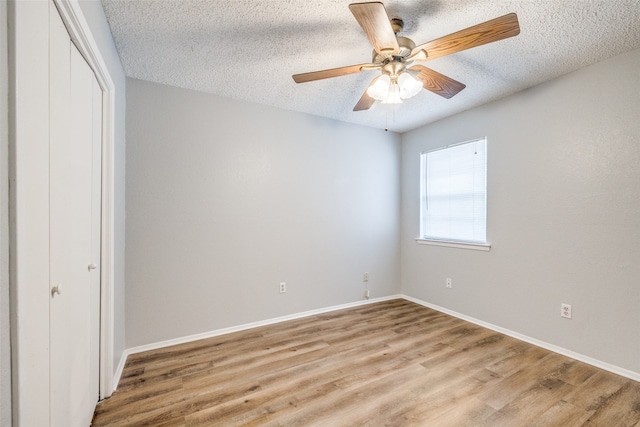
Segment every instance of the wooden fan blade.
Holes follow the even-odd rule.
[[[426,61],[465,50],[518,35],[520,31],[517,15],[514,12],[501,17],[493,19],[437,39],[415,47],[412,51],[412,55],[416,55],[423,49],[427,54]]]
[[[423,84],[424,89],[428,90],[445,98],[449,99],[458,93],[466,87],[465,85],[453,79],[421,65],[416,65],[410,68],[410,70],[420,71],[417,77]]]
[[[369,39],[376,52],[381,53],[385,52],[396,53],[400,50],[397,40],[384,5],[380,2],[369,2],[367,3],[354,3],[349,5],[349,8]]]
[[[300,83],[336,77],[357,73],[361,71],[364,67],[372,65],[370,64],[357,64],[359,65],[354,65],[318,71],[293,75],[292,77],[296,83]]]
[[[357,111],[368,110],[374,104],[375,100],[375,99],[368,95],[366,89],[358,102],[355,106],[353,110],[353,111]],[[372,80],[369,86],[369,87],[373,85],[377,81],[380,76],[378,76]]]

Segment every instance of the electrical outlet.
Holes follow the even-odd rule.
[[[563,304],[565,303],[561,304],[561,317],[567,318],[570,319],[572,318],[572,306],[569,304]]]
[[[364,272],[363,275],[363,282],[368,282],[369,280],[369,274],[368,272]]]
[[[279,292],[281,293],[285,293],[286,291],[286,282],[281,282],[279,286]]]
[[[446,278],[446,288],[452,288],[452,279],[450,278]]]

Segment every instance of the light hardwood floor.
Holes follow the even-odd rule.
[[[108,399],[98,404],[92,426],[180,426],[187,425],[210,426],[507,426],[640,426],[640,383],[625,378],[407,301],[398,299],[310,317],[133,355],[128,359],[117,391]]]

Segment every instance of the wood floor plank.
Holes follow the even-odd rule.
[[[560,400],[552,406],[531,423],[531,427],[547,427],[551,426],[566,427],[577,427],[585,425],[586,421],[593,415],[593,411],[585,411],[563,400]]]
[[[333,393],[329,396],[324,397],[322,404],[304,407],[299,407],[297,411],[282,418],[277,413],[277,422],[286,425],[316,425],[320,426],[343,425],[345,420],[349,420],[354,425],[362,424],[359,420],[371,420],[373,415],[378,415],[381,402],[380,398],[384,396],[391,397],[394,402],[403,399],[414,387],[425,381],[421,374],[425,370],[419,365],[410,365],[398,369],[391,374],[387,373],[376,377],[371,377],[367,383],[353,383],[339,393]]]
[[[111,397],[98,405],[94,415],[93,426],[365,426],[607,426],[640,426],[640,384],[585,364],[402,299],[396,299],[275,324],[132,355],[128,359],[118,388]]]
[[[522,393],[533,387],[546,376],[553,372],[557,372],[563,369],[563,364],[566,360],[566,357],[553,353],[548,353],[545,357],[541,359],[536,363],[522,366],[521,370],[507,377],[500,382],[498,386],[486,389],[478,393],[476,397],[497,410],[501,409],[515,399]]]
[[[586,381],[583,383],[583,387],[578,388],[564,399],[565,400],[588,411],[592,410],[596,411],[606,404],[608,400],[616,395],[616,394],[627,382],[624,378],[605,371],[598,371]]]
[[[384,409],[376,418],[384,425],[437,425],[438,421],[454,416],[459,419],[467,419],[470,415],[470,411],[474,412],[473,418],[480,416],[478,410],[481,406],[487,414],[495,411],[482,402],[476,401],[471,403],[476,406],[471,411],[467,398],[480,388],[497,379],[496,375],[484,370],[458,375],[453,378],[444,376],[440,370],[433,370],[423,375],[414,385],[409,385],[401,399],[392,399],[385,402],[383,393],[379,398]],[[453,403],[458,402],[462,396],[466,401],[465,406],[457,408]]]
[[[599,426],[603,425],[612,426],[633,426],[640,423],[640,383],[625,382],[614,394],[602,397],[598,403],[589,407],[596,412],[586,421],[585,425],[590,426]],[[632,407],[632,411],[627,409]]]
[[[533,386],[522,392],[518,396],[486,420],[489,424],[495,426],[517,426],[521,425],[526,426],[534,422],[551,407],[573,389],[573,387],[556,378],[550,378],[539,381]]]

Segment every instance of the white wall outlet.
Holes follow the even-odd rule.
[[[452,279],[450,278],[446,278],[446,288],[452,288]]]
[[[279,292],[281,293],[285,293],[286,291],[286,282],[281,282],[279,285]]]
[[[567,318],[570,319],[572,318],[572,306],[569,304],[563,304],[565,303],[561,304],[561,317]]]
[[[369,280],[369,274],[368,272],[364,272],[363,275],[363,282],[368,282]]]

